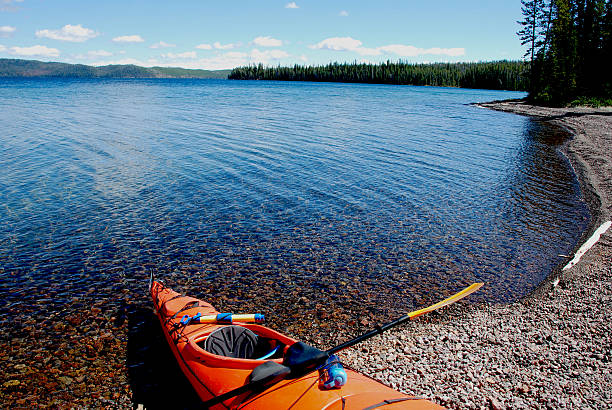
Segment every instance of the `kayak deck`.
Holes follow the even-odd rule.
[[[266,360],[232,358],[209,353],[202,346],[208,336],[216,330],[227,325],[215,323],[180,323],[184,315],[192,317],[197,314],[206,315],[218,314],[215,308],[208,303],[194,298],[181,295],[158,282],[152,282],[151,293],[164,334],[182,370],[202,400],[206,401],[212,398],[247,384],[254,368],[270,360],[282,364],[284,352],[297,341],[267,327],[255,324],[240,324],[268,342],[271,348],[278,347],[278,353]],[[319,387],[319,373],[315,371],[298,378],[282,380],[261,392],[248,392],[211,407],[215,409],[262,409],[266,410],[295,408],[304,409],[413,409],[417,410],[440,409],[438,405],[424,399],[415,398],[396,391],[362,374],[350,369],[345,369],[348,377],[347,383],[342,388],[327,390]]]

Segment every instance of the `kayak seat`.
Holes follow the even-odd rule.
[[[205,339],[197,344],[208,352],[216,355],[241,359],[258,359],[264,356],[277,346],[280,346],[278,353],[269,358],[282,356],[282,344],[275,340],[259,336],[249,329],[241,326],[231,325],[227,325],[219,328],[215,330]]]

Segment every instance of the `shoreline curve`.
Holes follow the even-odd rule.
[[[563,262],[529,295],[513,303],[502,305],[484,304],[452,306],[442,315],[432,315],[375,338],[345,352],[347,364],[403,392],[432,399],[442,405],[455,409],[556,408],[611,408],[612,398],[612,321],[607,319],[612,292],[612,229],[608,229],[578,263],[567,269],[561,269],[574,255]],[[573,137],[561,148],[576,173],[582,193],[591,213],[591,221],[578,243],[574,252],[601,226],[612,218],[612,108],[553,108],[533,106],[522,100],[506,100],[475,104],[480,107],[528,116],[560,126],[570,132]]]

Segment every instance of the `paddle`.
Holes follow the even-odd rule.
[[[431,306],[411,312],[393,321],[376,328],[360,336],[325,351],[318,350],[301,342],[297,342],[288,349],[282,365],[272,361],[268,361],[255,368],[251,374],[249,383],[210,399],[202,404],[206,407],[211,407],[243,393],[259,391],[279,382],[288,377],[300,377],[315,370],[326,362],[327,358],[331,355],[361,342],[412,319],[454,303],[473,293],[483,286],[483,283],[474,283],[461,291]]]
[[[221,313],[210,315],[202,315],[198,311],[194,316],[184,315],[179,323],[186,325],[191,323],[210,324],[231,324],[236,322],[249,323],[262,323],[265,319],[264,314],[243,314]]]
[[[483,286],[483,283],[475,283],[446,299],[428,307],[411,312],[406,315],[384,325],[378,326],[374,329],[364,334],[353,339],[328,350],[325,352],[330,355],[345,349],[368,339],[376,335],[380,334],[389,329],[402,324],[414,318],[452,304],[465,297],[473,293]]]

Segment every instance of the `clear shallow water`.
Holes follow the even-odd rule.
[[[109,310],[119,310],[127,303],[150,303],[144,294],[150,270],[169,283],[228,310],[260,310],[274,317],[306,316],[315,321],[344,320],[347,312],[376,316],[423,303],[476,280],[486,282],[479,299],[508,302],[529,292],[571,251],[590,219],[574,176],[558,149],[566,135],[528,118],[472,107],[468,103],[518,97],[521,93],[382,85],[176,80],[0,80],[0,280],[2,317],[45,314],[82,308],[90,300],[105,298]]]

